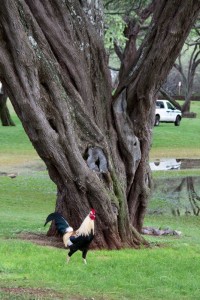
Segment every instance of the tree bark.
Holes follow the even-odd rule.
[[[15,126],[15,124],[12,119],[10,115],[10,113],[6,103],[7,99],[7,95],[3,90],[2,88],[0,95],[0,121],[1,119],[2,126]]]
[[[129,193],[127,197],[131,219],[133,226],[140,231],[142,226],[147,206],[147,200],[150,193],[151,183],[151,176],[149,168],[149,153],[151,145],[151,138],[155,115],[155,106],[156,94],[166,77],[179,53],[190,30],[192,25],[191,19],[195,20],[199,12],[200,4],[194,1],[185,1],[184,3],[180,1],[159,1],[156,7],[150,27],[149,31],[137,53],[134,62],[130,67],[126,75],[121,80],[114,96],[115,102],[122,94],[126,92],[127,108],[127,116],[132,124],[134,134],[139,140],[141,152],[141,160],[133,179]]]
[[[104,248],[138,247],[146,243],[142,236],[138,233],[141,229],[145,215],[151,183],[151,174],[148,166],[148,162],[154,114],[154,95],[167,74],[180,50],[200,7],[199,2],[193,1],[173,1],[173,5],[166,1],[161,1],[152,21],[151,28],[133,63],[120,82],[114,98],[112,98],[111,78],[108,69],[108,60],[103,44],[101,26],[95,26],[95,11],[100,14],[97,6],[88,19],[88,6],[92,1],[65,1],[29,0],[21,1],[11,0],[2,2],[0,9],[0,75],[9,91],[9,97],[32,143],[47,166],[50,177],[56,183],[58,191],[57,195],[56,210],[62,213],[74,228],[78,227],[92,206],[97,211],[95,247]],[[48,234],[55,234],[55,229],[52,224]],[[101,4],[97,0],[96,5]]]
[[[160,91],[160,93],[174,105],[177,109],[181,110],[181,105],[175,100],[174,99],[162,86],[159,91]]]

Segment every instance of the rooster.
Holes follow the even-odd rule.
[[[61,214],[57,212],[49,214],[44,225],[45,227],[48,222],[55,220],[56,229],[57,229],[59,233],[63,236],[63,242],[65,246],[66,247],[70,250],[67,257],[67,261],[69,264],[70,258],[77,250],[78,250],[82,251],[82,255],[83,261],[85,264],[87,263],[86,258],[89,246],[92,241],[94,237],[94,221],[96,217],[94,209],[91,209],[89,214],[86,217],[79,228],[75,232],[73,229],[64,218]]]

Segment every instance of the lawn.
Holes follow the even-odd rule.
[[[182,232],[181,236],[146,236],[152,247],[139,250],[129,249],[110,251],[90,251],[88,255],[88,265],[83,265],[80,252],[73,256],[69,264],[66,264],[66,249],[40,245],[27,240],[22,240],[20,235],[28,233],[45,234],[48,228],[44,228],[43,224],[47,215],[55,209],[56,187],[49,178],[46,170],[26,136],[19,121],[13,113],[17,127],[0,127],[0,172],[18,172],[18,176],[13,179],[7,176],[0,176],[0,251],[1,255],[0,266],[0,299],[31,299],[100,300],[135,300],[169,299],[188,300],[199,299],[200,289],[200,218],[192,216],[173,217],[169,215],[147,215],[145,219],[145,225],[160,228],[168,227]],[[172,124],[162,124],[154,129],[151,156],[156,158],[169,156],[174,157],[200,157],[199,148],[200,119],[198,113],[198,119],[183,119],[180,127],[176,127]],[[152,175],[157,178],[161,176],[172,177],[191,175],[199,176],[199,170],[194,171],[156,172]],[[199,113],[200,103],[195,101],[196,109]],[[158,207],[161,202],[157,201]]]
[[[16,165],[16,167],[34,163],[41,162],[35,150],[29,140],[29,139],[25,133],[19,120],[14,112],[14,111],[10,103],[9,105],[9,109],[16,126],[12,127],[4,127],[0,125],[0,163],[1,169],[0,171],[9,169],[9,166],[12,166],[12,170]]]

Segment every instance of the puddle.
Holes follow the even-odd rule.
[[[160,214],[160,215],[164,214],[177,216],[186,215],[191,215],[200,216],[200,176],[188,176],[190,177],[168,178],[154,178],[154,185],[151,198],[149,203],[148,212],[150,214]]]
[[[152,194],[149,204],[147,212],[149,214],[163,214],[180,216],[183,215],[191,215],[200,216],[200,176],[186,177],[182,177],[161,178],[154,178]],[[192,169],[200,169],[200,159],[161,159],[150,163],[150,166],[153,171],[160,170],[169,170]],[[15,165],[15,166],[0,170],[0,176],[7,176],[13,178],[21,174],[27,174],[31,176],[36,172],[36,176],[38,176],[38,171],[42,171],[46,170],[45,164],[41,161],[33,161],[25,164]]]
[[[165,214],[178,216],[185,215],[191,215],[200,216],[200,176],[189,176],[172,178],[167,178],[154,178],[154,185],[148,209],[148,214]],[[165,159],[157,159],[153,162],[150,162],[150,167],[152,171],[182,170],[200,169],[200,159],[182,159],[169,158]]]
[[[162,171],[171,170],[196,169],[200,169],[200,159],[180,159],[171,158],[167,159],[156,159],[154,162],[150,162],[150,167],[152,171],[157,171],[155,170]]]

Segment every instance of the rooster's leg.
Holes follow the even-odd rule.
[[[67,255],[67,262],[68,264],[70,260],[70,256]]]
[[[87,264],[86,257],[88,250],[87,248],[83,250],[82,253],[83,262],[86,264]]]

